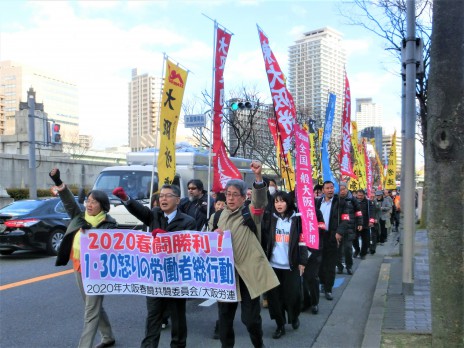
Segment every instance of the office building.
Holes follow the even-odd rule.
[[[5,110],[4,97],[1,93],[0,96],[0,135],[4,134],[5,132]]]
[[[0,61],[0,95],[3,95],[4,113],[4,132],[0,134],[8,135],[12,135],[16,134],[16,124],[15,115],[20,110],[19,106],[21,101],[27,101],[27,92],[32,87],[36,93],[36,102],[43,104],[49,120],[60,124],[63,143],[77,141],[79,133],[78,94],[77,85],[67,80],[36,68],[10,61]]]
[[[383,141],[382,128],[380,127],[367,127],[365,128],[359,132],[361,138],[374,139],[375,141],[376,150],[380,158],[381,158],[383,151]]]
[[[160,106],[162,82],[161,78],[150,76],[147,74],[138,75],[137,69],[135,67],[132,71],[132,77],[129,83],[129,107],[128,114],[129,146],[132,151],[137,151],[142,149],[156,147],[159,143],[159,136],[156,136],[158,125]],[[157,140],[158,144],[155,144],[155,137]]]
[[[357,123],[358,131],[361,131],[366,128],[371,127],[382,127],[382,121],[383,117],[382,110],[382,106],[373,102],[371,98],[358,98],[354,101],[356,102],[356,107],[355,120]]]
[[[326,27],[304,33],[289,49],[289,70],[287,83],[294,100],[297,111],[305,117],[315,119],[317,128],[323,128],[329,92],[334,93],[336,97],[335,117],[333,123],[332,140],[338,142],[341,137],[341,122],[344,94],[344,83],[346,55],[342,42],[342,34],[332,28]]]

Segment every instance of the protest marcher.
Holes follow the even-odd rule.
[[[285,334],[285,323],[291,323],[293,330],[299,329],[300,324],[299,317],[301,309],[301,277],[304,271],[308,258],[308,250],[303,239],[301,224],[301,218],[297,216],[295,204],[288,193],[281,191],[277,191],[273,196],[274,207],[269,225],[266,228],[269,233],[267,246],[265,251],[271,265],[279,280],[280,285],[267,292],[270,317],[276,321],[277,327],[272,337],[278,339]]]
[[[160,231],[171,232],[189,230],[195,230],[195,220],[190,216],[181,212],[178,208],[180,200],[180,190],[178,186],[166,184],[161,187],[159,195],[159,207],[149,208],[128,196],[122,187],[118,187],[113,190],[113,195],[117,196],[123,203],[129,212],[150,228],[153,232]],[[179,298],[157,297],[152,297],[146,296],[147,308],[147,315],[145,332],[145,336],[141,343],[141,348],[149,348],[158,347],[164,314],[168,310],[171,317],[171,342],[170,346],[174,348],[181,348],[186,347],[187,334],[186,311],[186,299]]]
[[[255,180],[252,191],[252,203],[245,208],[247,185],[243,180],[233,179],[227,182],[225,190],[227,204],[225,209],[221,211],[218,221],[218,228],[214,230],[220,234],[227,230],[231,231],[232,244],[234,259],[238,299],[241,303],[241,320],[247,329],[254,347],[264,347],[260,300],[261,294],[277,286],[279,282],[266,257],[260,243],[261,225],[262,215],[267,204],[267,188],[262,177],[262,164],[258,161],[252,161],[251,168],[255,175]],[[233,347],[235,343],[235,336],[233,326],[236,311],[238,306],[238,302],[218,302],[219,312],[219,334],[222,347]],[[213,230],[211,223],[208,229]]]
[[[94,295],[90,296],[85,294],[82,280],[80,258],[81,244],[80,239],[85,230],[94,228],[103,229],[113,229],[117,228],[117,223],[108,213],[110,209],[110,204],[108,196],[105,192],[98,190],[94,190],[89,193],[85,203],[86,209],[83,213],[76,202],[73,194],[60,178],[60,172],[58,168],[55,168],[50,171],[49,175],[55,184],[60,198],[67,213],[71,219],[59,248],[56,260],[56,266],[66,266],[71,259],[73,266],[74,272],[78,286],[85,304],[84,317],[84,325],[78,345],[81,348],[92,348],[95,336],[98,330],[101,335],[101,343],[96,346],[97,348],[112,347],[115,343],[115,338],[107,315],[103,307],[104,295]]]
[[[208,213],[208,196],[207,191],[204,190],[203,182],[198,179],[190,179],[187,184],[188,192],[188,196],[181,199],[179,206],[180,211],[194,218],[196,222],[195,231],[202,231],[207,223],[209,218]],[[214,201],[210,196],[209,203],[210,207],[209,214],[214,213]]]

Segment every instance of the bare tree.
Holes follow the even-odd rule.
[[[384,40],[384,48],[389,51],[401,62],[401,49],[405,41],[407,35],[406,28],[406,4],[407,0],[380,0],[376,1],[364,0],[355,0],[346,3],[340,10],[340,14],[344,17],[348,19],[350,24],[358,25],[372,32]],[[419,139],[424,146],[427,141],[427,120],[428,74],[430,61],[431,29],[432,0],[416,0],[416,30],[417,36],[421,38],[423,42],[423,58],[424,74],[418,75],[418,79],[416,87],[416,96],[419,103],[418,120],[421,131],[419,135]],[[346,11],[348,6],[352,6],[352,11]]]
[[[462,177],[464,169],[464,1],[442,0],[434,2],[429,94],[426,157],[426,185],[430,199],[427,199],[427,226],[429,237],[432,315],[432,347],[462,347],[464,343],[464,239],[463,235],[464,215],[464,187]]]
[[[64,140],[62,144],[62,148],[63,152],[68,153],[75,159],[78,159],[85,155],[91,147],[94,139],[90,136],[90,143],[85,146],[81,143],[79,134],[79,130],[71,131],[64,129],[61,131],[62,139]]]

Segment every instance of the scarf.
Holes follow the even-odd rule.
[[[80,243],[81,233],[82,229],[79,229],[75,234],[73,241],[72,249],[71,253],[71,257],[73,261],[73,267],[76,271],[80,271]],[[106,216],[106,212],[102,211],[98,214],[94,216],[89,215],[86,210],[85,215],[85,220],[93,227],[97,227],[101,222],[105,220]]]

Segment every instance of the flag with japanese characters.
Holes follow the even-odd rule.
[[[216,41],[214,53],[214,59],[215,63],[213,84],[214,88],[213,113],[213,151],[215,155],[213,158],[213,181],[212,190],[215,192],[223,191],[227,182],[231,179],[242,179],[241,173],[230,159],[226,151],[224,142],[222,136],[223,116],[224,94],[224,72],[225,64],[231,40],[231,34],[218,27],[215,22],[216,37]]]
[[[294,189],[295,185],[295,175],[292,164],[291,156],[290,151],[287,155],[287,160],[288,166],[283,159],[280,152],[281,150],[280,140],[277,134],[277,127],[276,120],[272,118],[268,118],[268,125],[277,150],[276,153],[277,158],[276,159],[281,173],[284,180],[285,191],[290,191]]]
[[[377,164],[377,165],[379,169],[380,182],[383,183],[384,183],[385,179],[384,172],[384,168],[382,164],[381,160],[377,151],[376,146],[375,139],[371,137],[370,142],[373,147]]]
[[[277,135],[280,139],[281,148],[280,151],[282,157],[286,164],[289,165],[287,156],[292,146],[291,142],[293,137],[294,127],[296,116],[296,112],[292,96],[287,89],[285,78],[277,61],[269,45],[269,40],[259,26],[257,26],[264,61],[272,98],[277,122]]]
[[[158,159],[158,168],[159,182],[162,184],[172,184],[175,175],[176,167],[175,148],[177,127],[181,110],[183,96],[187,79],[188,72],[180,67],[169,59],[166,59],[165,73],[160,116],[160,147]]]
[[[388,159],[387,173],[384,188],[390,190],[396,190],[396,169],[397,165],[396,156],[396,129],[394,133],[392,136],[390,151]]]
[[[367,139],[363,137],[362,141],[364,153],[364,157],[366,176],[366,185],[367,193],[368,197],[371,197],[372,193],[373,181],[373,176],[372,167],[368,151],[367,144]]]
[[[352,127],[351,138],[351,144],[353,151],[353,170],[357,178],[351,178],[348,185],[349,186],[349,190],[354,191],[360,189],[365,189],[365,176],[364,159],[363,155],[362,148],[358,142],[358,138],[357,123],[354,121],[351,122]]]
[[[341,174],[348,176],[352,178],[356,178],[356,176],[353,172],[352,166],[351,151],[350,127],[351,117],[351,95],[349,82],[346,73],[345,75],[345,95],[343,111],[342,118],[342,138],[340,158],[340,166]]]
[[[308,132],[306,131],[297,124],[295,124],[295,147],[296,169],[296,192],[297,205],[301,215],[302,227],[302,238],[308,248],[319,249],[319,237],[318,224],[315,206],[315,202],[312,182],[311,153],[314,149],[310,148]]]

